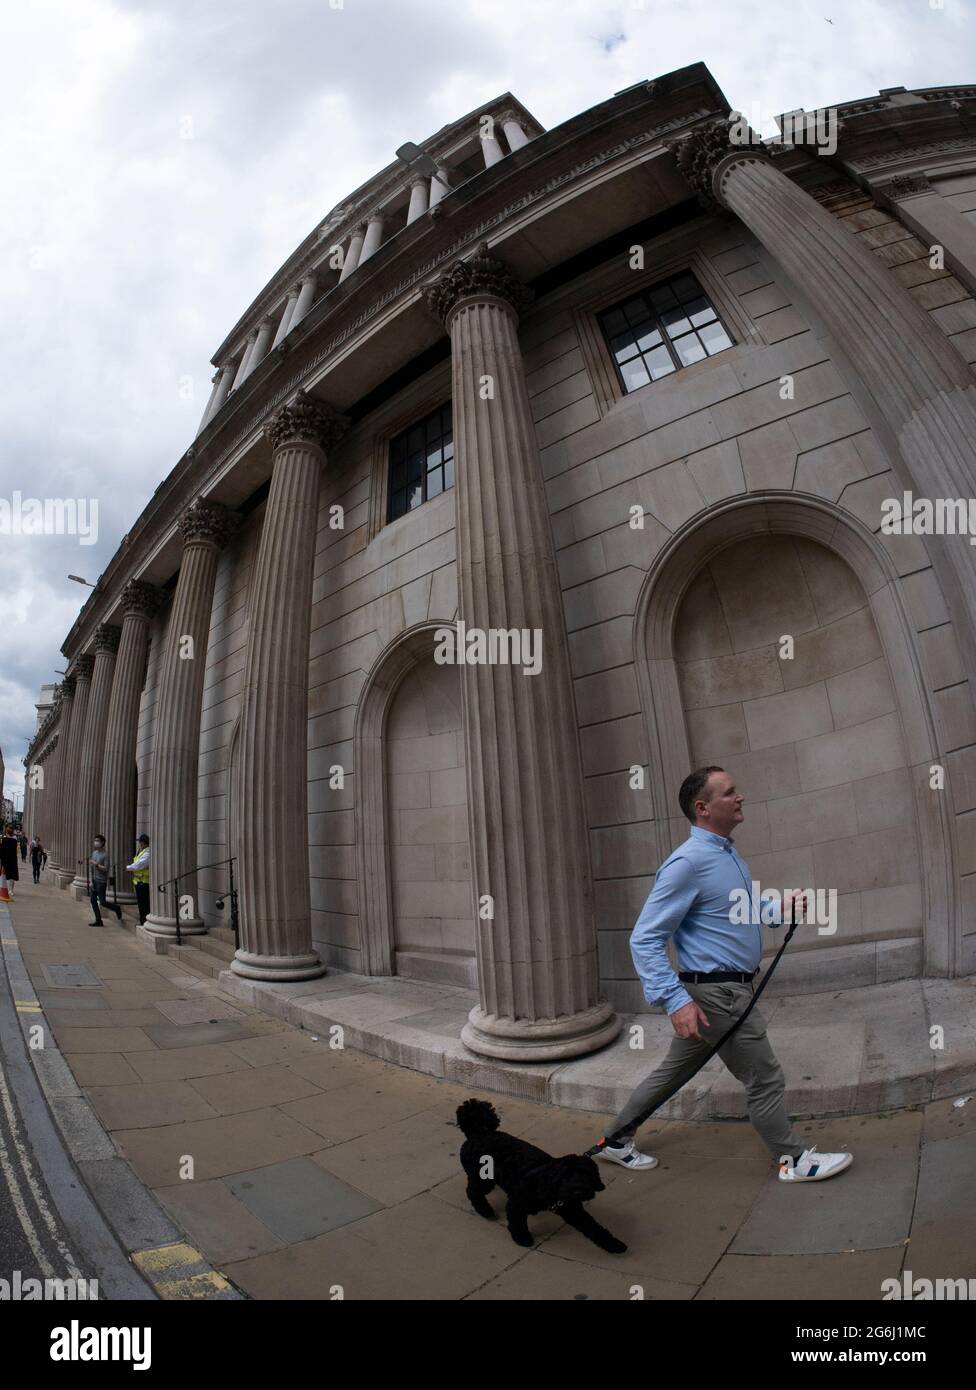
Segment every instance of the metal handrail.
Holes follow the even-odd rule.
[[[229,865],[229,886],[227,892],[220,895],[215,905],[219,910],[223,909],[225,899],[229,897],[231,901],[231,926],[234,933],[235,948],[239,946],[238,909],[238,892],[234,884],[233,865],[236,861],[236,855],[227,859],[209,864],[202,864],[185,871],[171,879],[157,885],[158,892],[165,895],[170,885],[176,886],[181,879],[206,869]],[[180,927],[179,906],[177,902],[175,917],[176,925],[176,940],[178,946],[182,944]]]

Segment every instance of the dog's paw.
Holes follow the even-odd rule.
[[[534,1243],[531,1237],[532,1236],[520,1237],[513,1234],[512,1238],[515,1243],[525,1248],[533,1248]]]
[[[625,1253],[629,1247],[619,1240],[613,1239],[604,1247],[607,1253],[620,1254]]]
[[[497,1220],[497,1213],[490,1207],[483,1208],[485,1209],[476,1208],[477,1214],[487,1220]]]

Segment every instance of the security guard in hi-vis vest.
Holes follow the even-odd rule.
[[[149,881],[150,875],[149,864],[150,860],[149,837],[144,833],[138,839],[134,861],[126,866],[131,875],[136,895],[140,926],[144,924],[149,912]]]

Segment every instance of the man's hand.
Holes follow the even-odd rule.
[[[678,1037],[703,1040],[699,1031],[699,1026],[709,1027],[709,1020],[697,1003],[692,1001],[673,1012],[670,1016],[671,1022]]]
[[[784,923],[790,924],[796,921],[798,912],[806,915],[808,894],[806,891],[786,895],[783,900],[783,919]]]

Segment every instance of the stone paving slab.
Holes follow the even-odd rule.
[[[961,1271],[968,1277],[976,1277],[976,1203],[973,1198],[976,1181],[976,1129],[970,1128],[967,1132],[926,1144],[922,1153],[910,1247],[906,1254],[906,1262],[916,1277],[953,1277]]]
[[[184,1047],[171,1050],[145,1051],[124,1055],[124,1060],[137,1073],[137,1077],[147,1081],[179,1080],[248,1069],[250,1064],[230,1049],[229,1045],[222,1043],[199,1044],[191,1043]]]
[[[820,1254],[891,1247],[903,1242],[910,1233],[922,1129],[922,1115],[916,1111],[896,1113],[870,1130],[863,1128],[855,1142],[853,1124],[848,1132],[837,1131],[838,1146],[855,1154],[852,1167],[827,1182],[802,1184],[770,1183],[741,1227],[732,1246],[733,1253],[747,1255]]]
[[[321,1148],[321,1137],[278,1109],[263,1109],[243,1114],[153,1128],[119,1130],[112,1134],[121,1151],[145,1183],[153,1187],[171,1185],[179,1179],[182,1160],[185,1155],[193,1157],[196,1180],[221,1176],[311,1153]]]
[[[209,1118],[217,1113],[194,1088],[184,1081],[171,1081],[122,1085],[96,1086],[88,1088],[88,1096],[103,1125],[110,1130],[154,1127]]]
[[[209,1043],[239,1041],[254,1036],[259,1031],[249,1026],[247,1022],[228,1021],[204,1022],[182,1025],[162,1023],[144,1027],[145,1034],[157,1047],[168,1049],[202,1046]]]
[[[900,1243],[894,1247],[849,1253],[759,1257],[727,1254],[720,1260],[697,1296],[701,1300],[809,1301],[813,1300],[878,1301],[882,1296],[882,1280],[899,1275],[906,1248]]]
[[[207,1251],[212,1261],[220,1267],[232,1261],[244,1260],[285,1248],[285,1243],[268,1228],[231,1193],[222,1178],[202,1181],[183,1182],[173,1186],[156,1188],[153,1195],[199,1247]]]
[[[191,1083],[193,1089],[219,1114],[234,1114],[254,1109],[280,1105],[321,1093],[318,1087],[289,1068],[278,1065],[232,1071],[194,1078]]]
[[[297,1159],[241,1173],[225,1179],[225,1185],[258,1219],[284,1241],[291,1244],[303,1242],[356,1221],[380,1209],[383,1204],[307,1159]]]
[[[612,1267],[604,1269],[553,1256],[546,1243],[538,1249],[525,1252],[521,1260],[468,1296],[469,1301],[531,1301],[535,1300],[602,1301],[633,1301],[638,1295],[647,1300],[687,1301],[695,1297],[698,1286],[647,1278],[637,1282],[631,1273]]]

